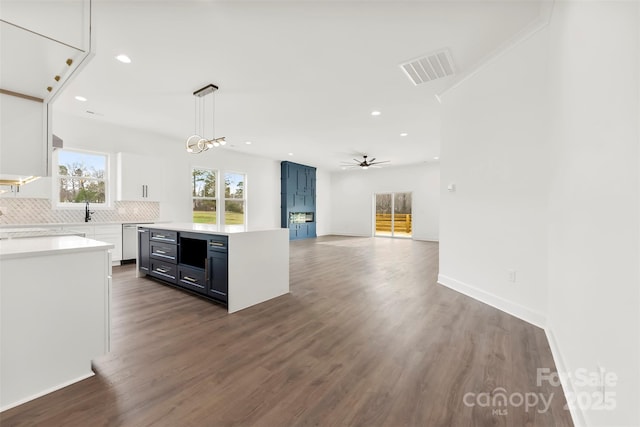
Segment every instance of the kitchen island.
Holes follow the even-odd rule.
[[[76,236],[53,236],[49,237],[14,238],[0,241],[0,412],[93,375],[91,360],[109,352],[110,316],[111,258],[112,244]]]
[[[172,223],[138,227],[138,254],[137,261],[139,277],[148,276],[167,284],[183,289],[226,306],[230,314],[289,292],[289,235],[287,229],[250,230],[250,231],[219,230],[216,226],[207,224],[183,223]]]

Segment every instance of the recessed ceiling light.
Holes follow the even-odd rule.
[[[247,145],[251,145],[253,143],[250,141],[245,141],[246,146]]]
[[[372,111],[371,114],[373,116],[378,116],[382,113],[379,111]]]
[[[439,160],[439,157],[435,156],[437,157],[433,157],[434,160]]]
[[[131,59],[126,55],[124,54],[120,54],[115,57],[118,61],[127,64],[131,63]]]
[[[404,137],[409,135],[407,134],[409,133],[404,132],[399,134],[401,135],[400,136]]]
[[[293,156],[293,153],[289,152],[291,153],[288,153],[289,156]]]
[[[75,96],[75,99],[82,102],[86,102],[87,100],[88,99],[82,96]]]

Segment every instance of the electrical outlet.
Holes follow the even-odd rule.
[[[516,281],[516,270],[508,270],[508,278],[509,282],[515,283]]]

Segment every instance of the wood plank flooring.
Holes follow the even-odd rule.
[[[114,267],[112,323],[112,352],[94,362],[96,376],[0,414],[0,425],[5,426],[373,426],[572,426],[561,389],[536,382],[537,368],[555,369],[544,331],[437,284],[438,244],[399,239],[330,237],[291,242],[291,293],[229,316],[223,307],[144,278],[136,279],[134,266]],[[532,400],[534,394],[552,400],[546,412],[542,403],[527,409],[518,396]],[[502,407],[500,399],[491,404],[491,397],[502,393],[512,400]]]

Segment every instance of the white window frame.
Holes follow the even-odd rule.
[[[215,197],[199,197],[193,196],[193,187],[191,193],[191,217],[193,222],[193,202],[196,200],[212,200],[216,202],[216,221],[215,225],[219,226],[221,220],[220,209],[221,206],[220,201],[220,171],[217,169],[209,167],[192,166],[190,171],[191,171],[190,179],[193,180],[193,170],[206,170],[214,173],[216,181],[215,190]],[[193,184],[193,181],[190,182],[190,188]],[[213,224],[211,223],[205,223],[208,224]]]
[[[111,207],[111,199],[110,195],[111,191],[110,171],[111,163],[111,153],[72,148],[62,148],[54,151],[53,156],[53,178],[52,188],[54,204],[57,209],[85,209],[85,202],[60,202],[60,187],[61,179],[65,176],[59,175],[59,158],[60,150],[77,153],[105,157],[105,174],[103,179],[105,183],[105,203],[100,203],[90,202],[91,208],[103,209]]]

